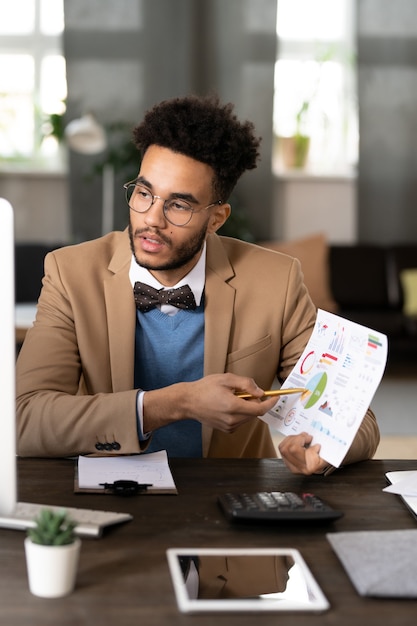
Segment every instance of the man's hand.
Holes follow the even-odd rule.
[[[206,376],[194,382],[177,384],[158,390],[146,392],[144,396],[144,424],[145,432],[151,431],[173,421],[192,418],[215,429],[228,433],[234,432],[240,425],[261,415],[272,409],[276,402],[276,398],[263,398],[264,390],[258,387],[253,379],[227,373]],[[255,399],[243,399],[238,397],[236,393],[246,393],[252,395]]]
[[[263,390],[257,386],[253,379],[229,374],[208,376],[192,384],[190,399],[193,407],[197,407],[196,419],[216,429],[229,433],[235,431],[238,426],[269,411],[276,404],[277,398],[263,398]],[[236,393],[248,393],[255,399],[244,399],[237,397]]]
[[[310,445],[313,437],[304,432],[297,435],[292,435],[288,436],[282,440],[278,447],[283,460],[285,464],[293,473],[298,474],[310,475],[316,473],[322,473],[329,464],[320,457],[320,444]]]

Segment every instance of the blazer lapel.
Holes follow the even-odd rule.
[[[227,360],[230,330],[232,321],[235,295],[235,290],[227,282],[234,276],[234,272],[220,239],[217,235],[210,235],[207,240],[206,279],[205,284],[205,331],[204,354],[204,375],[224,372]],[[202,433],[203,455],[207,455],[213,431],[210,427],[203,425]]]
[[[235,290],[227,282],[233,277],[234,273],[220,239],[216,236],[209,236],[207,243],[207,249],[205,295],[205,340],[204,375],[215,373],[224,372],[227,358],[229,341],[230,329],[232,321]]]
[[[104,282],[104,289],[108,320],[109,347],[111,375],[113,392],[133,389],[134,373],[134,355],[136,311],[129,275],[129,270],[131,259],[131,254],[128,240],[127,231],[126,235],[116,249],[112,259],[109,264],[109,270],[113,274]]]

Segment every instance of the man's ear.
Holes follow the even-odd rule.
[[[215,232],[222,227],[229,217],[231,212],[231,206],[227,203],[223,203],[225,204],[218,205],[213,209],[209,220],[207,232],[210,234]]]

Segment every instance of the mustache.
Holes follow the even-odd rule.
[[[139,237],[139,236],[148,234],[150,236],[154,235],[161,239],[163,242],[170,246],[171,244],[171,239],[165,235],[166,234],[160,232],[158,229],[143,228],[141,229],[136,229],[133,234],[134,238]]]

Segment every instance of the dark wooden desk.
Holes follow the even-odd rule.
[[[417,461],[369,461],[346,468],[326,478],[318,476],[306,478],[294,476],[278,460],[173,460],[170,464],[180,495],[139,496],[127,499],[114,496],[72,494],[74,466],[71,460],[37,459],[19,459],[19,499],[36,502],[126,511],[134,515],[133,521],[113,529],[99,540],[84,539],[77,585],[73,594],[64,599],[48,600],[32,596],[28,590],[22,532],[0,529],[0,623],[9,626],[32,625],[57,626],[93,624],[108,625],[167,625],[228,626],[279,625],[398,626],[415,624],[417,612],[416,601],[362,598],[358,595],[326,539],[326,531],[416,528],[416,521],[396,495],[383,493],[385,471],[400,469],[417,469]],[[168,547],[216,547],[293,547],[299,549],[316,577],[331,605],[331,609],[323,614],[295,614],[183,615],[178,611],[168,569],[165,552]],[[216,493],[243,489],[251,490],[265,489],[310,490],[325,498],[335,507],[345,511],[344,517],[333,524],[319,525],[261,527],[253,525],[238,526],[229,524],[223,517],[216,503]]]

